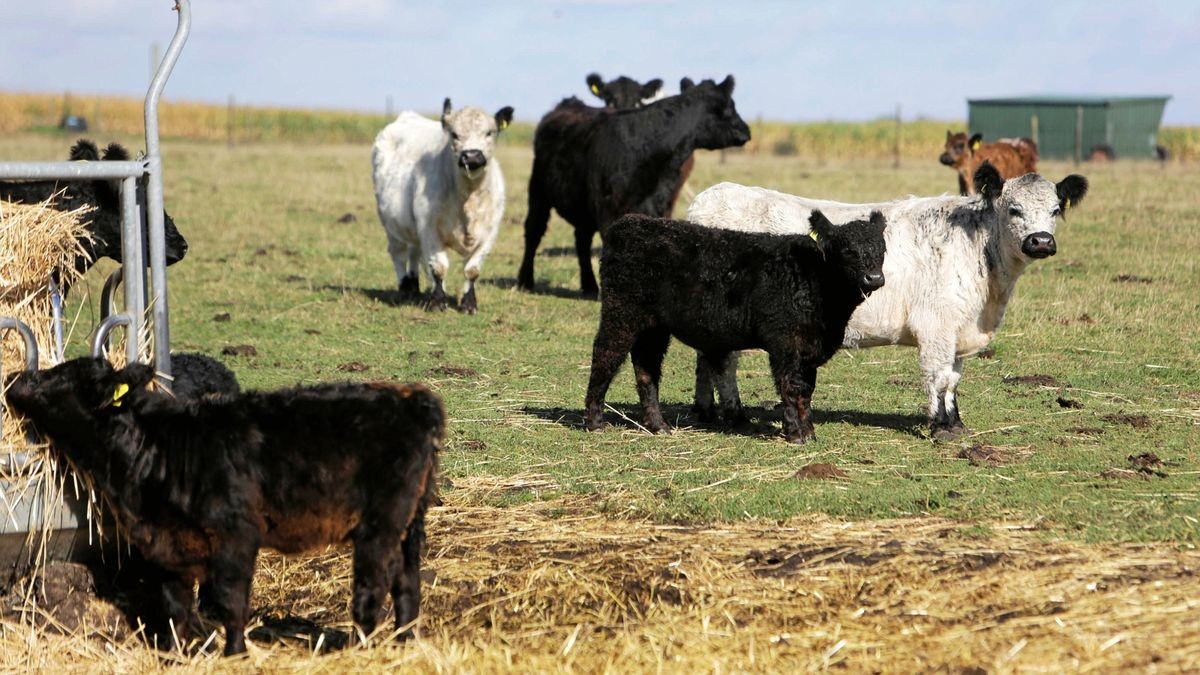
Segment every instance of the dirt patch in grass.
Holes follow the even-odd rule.
[[[1069,433],[1086,436],[1096,436],[1104,434],[1105,432],[1104,428],[1095,427],[1087,427],[1078,426],[1065,429]]]
[[[442,376],[454,378],[473,378],[478,376],[478,372],[471,368],[446,365],[440,365],[425,372],[430,376]]]
[[[1108,414],[1101,416],[1101,419],[1112,424],[1122,424],[1130,426],[1137,429],[1144,429],[1152,426],[1152,420],[1148,415],[1142,414],[1132,414],[1123,412]]]
[[[228,312],[222,312],[214,315],[211,319],[215,322],[228,322],[231,318],[231,314]]]
[[[804,480],[808,479],[827,480],[849,477],[848,473],[832,464],[826,463],[815,463],[804,466],[794,474],[795,478]]]
[[[352,361],[340,364],[335,368],[341,372],[363,372],[369,369],[368,365],[360,361]]]
[[[1063,397],[1058,397],[1056,401],[1059,406],[1063,408],[1074,409],[1083,409],[1084,405],[1080,402],[1076,400],[1068,399]]]
[[[1029,448],[1017,448],[979,444],[962,447],[955,457],[965,459],[975,466],[997,466],[1015,463],[1024,459],[1033,453]]]
[[[257,356],[258,352],[255,346],[246,344],[248,345],[230,345],[223,347],[221,353],[226,356]]]
[[[1023,385],[1053,387],[1062,387],[1066,385],[1054,377],[1049,375],[1039,374],[1033,375],[1023,375],[1005,376],[1001,381],[1007,385]]]
[[[1112,282],[1119,283],[1152,284],[1154,280],[1150,277],[1147,277],[1130,274],[1120,274],[1112,278]]]

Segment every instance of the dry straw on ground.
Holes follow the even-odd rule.
[[[8,622],[0,636],[0,668],[5,670],[134,671],[174,666],[186,671],[244,671],[248,665],[265,671],[592,672],[798,671],[835,668],[856,672],[951,672],[1193,670],[1200,666],[1200,601],[1195,592],[1200,553],[1168,545],[1089,545],[1046,541],[1031,525],[995,525],[986,533],[935,518],[850,522],[815,516],[778,523],[760,521],[708,526],[670,525],[607,518],[582,499],[545,501],[504,508],[479,505],[479,497],[517,484],[508,479],[465,479],[446,495],[448,505],[431,513],[419,640],[399,646],[378,635],[371,647],[350,646],[349,597],[351,570],[346,548],[290,559],[264,553],[255,582],[249,660],[218,658],[220,638],[198,637],[209,653],[165,654],[145,649],[135,636],[108,642],[86,624],[65,635]]]

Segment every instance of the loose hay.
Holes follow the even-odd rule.
[[[950,521],[929,518],[851,522],[816,515],[780,523],[757,521],[708,526],[681,526],[604,518],[582,497],[502,508],[480,505],[473,479],[459,478],[444,507],[431,511],[419,639],[403,646],[376,635],[373,647],[354,646],[348,610],[351,572],[348,547],[291,559],[264,553],[256,576],[249,661],[216,657],[220,639],[208,639],[207,653],[162,656],[131,639],[110,643],[77,635],[65,637],[0,623],[0,669],[131,671],[181,665],[195,671],[244,671],[248,666],[276,671],[568,672],[729,671],[793,672],[844,666],[850,671],[1047,672],[1160,668],[1171,672],[1200,668],[1200,601],[1195,592],[1200,553],[1167,545],[1047,543],[1031,526],[999,524],[985,538]],[[480,479],[487,493],[505,481]]]

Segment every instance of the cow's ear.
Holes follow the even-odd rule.
[[[870,217],[870,222],[874,225],[885,229],[887,224],[885,217],[881,211],[876,210],[871,212]]]
[[[952,131],[948,129],[946,133],[946,138],[947,142],[951,141],[953,137],[953,135]]]
[[[726,95],[731,95],[734,89],[735,83],[733,75],[729,74],[721,83],[716,86]]]
[[[685,92],[695,86],[694,82],[688,77],[683,77],[680,82],[680,89],[681,93]]]
[[[513,108],[510,106],[505,106],[496,112],[494,117],[498,130],[504,130],[511,123],[513,115]]]
[[[155,369],[151,366],[139,363],[135,363],[127,366],[116,373],[117,382],[124,384],[130,389],[140,389],[146,386],[154,379],[155,373]]]
[[[598,97],[602,97],[602,91],[604,87],[604,83],[601,77],[598,73],[591,73],[586,76],[586,82],[588,85],[591,92]]]
[[[976,191],[981,194],[989,205],[993,204],[1002,191],[1004,182],[996,168],[988,161],[984,161],[976,171],[973,178]]]
[[[1065,217],[1068,210],[1073,206],[1078,205],[1086,195],[1088,190],[1088,180],[1081,175],[1071,174],[1055,185],[1062,216]]]
[[[654,96],[660,91],[663,85],[663,80],[655,78],[642,85],[641,94],[642,99],[652,98]]]
[[[71,147],[69,157],[70,161],[98,161],[100,158],[96,145],[91,141],[87,139],[80,139]]]
[[[819,242],[829,236],[832,232],[833,225],[820,210],[814,210],[811,214],[809,219],[810,229],[810,237],[815,241]]]
[[[441,120],[443,128],[448,129],[448,122],[447,120],[452,111],[451,99],[448,97],[444,99]]]
[[[969,142],[969,146],[972,151],[978,150],[981,145],[982,141],[982,133],[976,133],[970,136]]]

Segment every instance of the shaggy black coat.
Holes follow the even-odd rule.
[[[122,262],[121,217],[119,182],[106,180],[79,181],[35,180],[31,181],[0,181],[0,200],[30,204],[35,204],[53,198],[50,205],[59,211],[69,211],[84,207],[94,208],[81,218],[89,236],[80,239],[82,253],[75,258],[75,269],[81,273],[85,272],[100,258],[105,257]],[[129,153],[116,142],[108,145],[102,159],[96,147],[90,140],[80,139],[71,149],[69,159],[73,161],[128,161]],[[165,253],[168,266],[182,260],[188,249],[187,242],[177,229],[172,218],[164,210]]]
[[[264,545],[288,554],[348,540],[354,544],[352,617],[365,634],[371,634],[380,618],[385,594],[392,593],[398,627],[406,627],[416,619],[420,598],[419,568],[426,510],[436,502],[438,454],[444,438],[445,415],[440,399],[423,385],[345,383],[184,401],[145,389],[153,376],[152,368],[140,364],[116,371],[103,359],[80,358],[45,371],[17,373],[6,396],[9,404],[53,440],[53,446],[104,495],[133,543],[146,558],[175,575],[163,588],[164,610],[177,627],[186,630],[193,603],[193,583],[207,581],[216,611],[226,630],[226,655],[243,652],[251,582],[258,550]]]
[[[644,107],[626,110],[589,107],[574,97],[564,100],[540,121],[534,139],[534,160],[529,186],[528,211],[525,223],[525,252],[518,276],[518,285],[526,290],[534,288],[534,257],[546,230],[551,207],[574,226],[583,295],[595,297],[598,289],[591,265],[591,243],[597,231],[603,236],[609,223],[627,213],[667,216],[680,182],[681,168],[695,149],[718,149],[745,144],[750,138],[750,129],[737,113],[731,95],[735,84],[731,75],[718,85],[708,79],[695,86],[685,79],[680,94]]]
[[[235,395],[240,393],[240,386],[233,372],[220,361],[204,354],[194,353],[172,353],[171,358],[173,380],[171,390],[176,397],[183,400],[191,400],[211,395]]]
[[[604,395],[627,354],[631,354],[645,427],[655,432],[667,429],[659,408],[658,393],[662,362],[672,335],[703,353],[713,364],[721,364],[732,351],[760,347],[768,352],[773,376],[784,405],[783,432],[788,441],[802,443],[814,437],[810,408],[817,369],[840,348],[848,319],[867,294],[883,285],[884,218],[876,212],[871,219],[833,228],[819,211],[810,218],[817,241],[806,235],[782,236],[706,228],[691,223],[629,215],[610,225],[601,258],[602,306],[585,406],[586,427],[593,430],[603,427]]]

